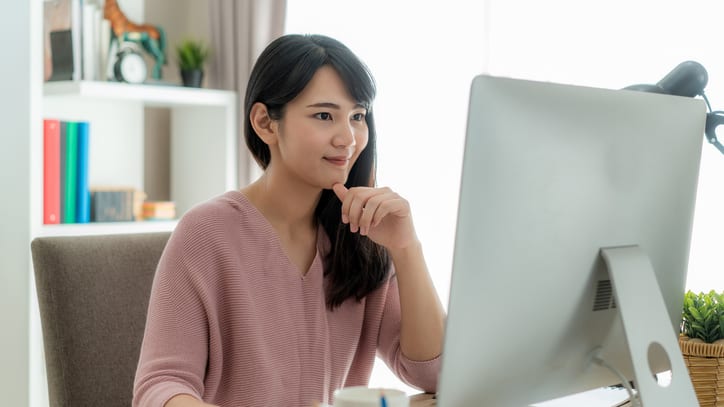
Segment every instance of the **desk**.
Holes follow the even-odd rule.
[[[627,397],[626,390],[620,389],[602,388],[555,400],[536,405],[540,407],[575,407],[583,405],[591,407],[595,406],[618,407],[630,406],[630,404],[624,401]],[[437,404],[433,394],[415,394],[410,397],[410,407],[429,407],[438,405]]]
[[[422,393],[424,394],[420,394],[414,395],[410,397],[410,407],[423,407],[436,406],[436,401],[433,394]]]
[[[436,401],[433,394],[421,393],[423,394],[417,394],[409,397],[410,400],[409,407],[427,407],[436,406]],[[332,406],[324,404],[316,404],[312,407],[332,407]]]

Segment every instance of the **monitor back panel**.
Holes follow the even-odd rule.
[[[706,109],[701,100],[628,91],[619,91],[483,76],[475,77],[471,90],[441,382],[439,393],[441,407],[472,406],[518,406],[617,382],[612,374],[588,367],[587,355],[595,346],[604,346],[604,357],[632,378],[630,363],[615,303],[605,293],[607,273],[599,254],[599,248],[637,244],[650,255],[672,322],[672,332],[678,327],[687,265]]]

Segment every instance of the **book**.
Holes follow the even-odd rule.
[[[60,223],[65,223],[65,196],[66,174],[65,167],[66,169],[66,161],[67,123],[66,121],[60,120],[60,127],[59,172],[59,191],[60,205]]]
[[[70,32],[72,23],[71,16],[71,0],[54,0],[43,2],[43,24],[44,80],[61,80],[72,79],[73,66],[72,65],[72,41]],[[57,33],[53,36],[55,41],[51,41],[51,33]],[[56,34],[64,32],[67,34]]]
[[[109,55],[111,39],[111,27],[110,20],[101,17],[103,16],[102,10],[100,10],[101,18],[99,25],[99,61],[98,72],[99,80],[104,81],[109,80],[107,73],[109,61]]]
[[[64,186],[63,196],[64,200],[64,208],[63,223],[76,223],[76,207],[77,185],[77,163],[78,141],[78,123],[73,121],[68,121],[66,124],[65,141]]]
[[[147,198],[147,196],[145,192],[139,190],[135,190],[133,198],[133,208],[134,220],[138,221],[143,220],[143,205]]]
[[[83,79],[83,47],[82,43],[83,29],[83,0],[71,0],[71,29],[73,48],[72,46],[73,66],[74,66],[72,80],[79,80]]]
[[[107,222],[130,221],[135,220],[134,209],[134,202],[137,191],[131,187],[93,187],[91,190],[91,218],[93,222]]]
[[[77,124],[77,145],[76,168],[76,208],[75,219],[76,223],[86,223],[90,222],[90,207],[89,172],[89,153],[90,123],[86,121],[79,121]]]
[[[99,60],[98,37],[97,24],[96,22],[98,7],[95,3],[85,0],[82,6],[82,59],[83,63],[82,76],[82,80],[97,80],[97,67]]]
[[[55,31],[50,33],[50,42],[53,50],[51,55],[52,65],[52,74],[47,81],[55,81],[72,80],[74,73],[73,48],[72,35],[70,30]]]
[[[142,218],[145,220],[173,220],[176,216],[175,202],[171,201],[147,201],[143,203]]]
[[[61,219],[60,206],[60,121],[56,119],[44,119],[43,150],[43,224],[59,224]]]

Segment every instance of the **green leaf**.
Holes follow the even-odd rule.
[[[681,333],[692,338],[699,338],[708,343],[724,338],[724,293],[717,293],[714,289],[706,293],[701,292],[696,294],[689,290],[684,295],[680,329]]]
[[[696,307],[690,307],[688,310],[693,318],[698,321],[702,321],[703,319],[700,312],[699,311]]]
[[[202,70],[204,64],[210,53],[208,47],[200,41],[197,41],[188,39],[183,41],[176,47],[176,51],[179,67],[182,70]]]

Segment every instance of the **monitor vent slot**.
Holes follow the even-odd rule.
[[[615,300],[613,294],[613,288],[610,280],[599,280],[597,284],[593,308],[593,311],[601,311],[609,309],[615,309],[616,307]]]

